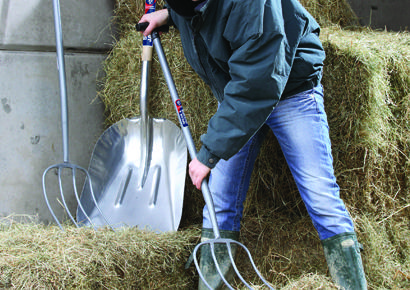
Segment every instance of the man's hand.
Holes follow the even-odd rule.
[[[168,20],[168,11],[167,9],[163,9],[148,14],[144,14],[141,18],[139,22],[140,23],[144,22],[148,22],[149,24],[147,28],[142,32],[144,36],[149,36],[147,35],[151,34],[154,29],[163,25],[166,25]]]
[[[201,189],[201,186],[203,179],[207,177],[211,170],[211,169],[200,162],[195,158],[195,159],[190,162],[189,167],[189,174],[193,183],[196,187],[197,189]]]

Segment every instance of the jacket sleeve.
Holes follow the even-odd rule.
[[[246,8],[242,6],[240,11],[231,11],[232,17],[228,18],[227,25],[224,35],[231,45],[232,53],[228,63],[231,79],[225,87],[224,98],[215,114],[209,121],[207,133],[201,136],[202,146],[197,156],[199,161],[211,168],[215,166],[219,159],[228,159],[239,151],[264,123],[278,102],[287,82],[291,67],[292,58],[289,54],[283,20],[281,16],[281,7],[277,7],[276,12],[270,7],[264,7],[264,12],[258,14],[256,19],[249,14],[247,23],[242,17]],[[248,3],[253,1],[243,1]]]
[[[168,17],[167,24],[168,26],[172,27],[172,26],[176,28],[175,23],[174,23],[172,15],[171,15],[173,12],[167,3],[166,3],[163,5],[163,9],[167,9],[168,13]]]

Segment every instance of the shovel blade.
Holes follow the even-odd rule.
[[[141,121],[139,117],[134,119],[123,119],[106,130],[97,142],[92,155],[88,172],[90,176],[96,201],[92,199],[91,189],[88,182],[86,182],[81,195],[80,201],[85,213],[79,206],[76,213],[79,224],[88,225],[87,214],[95,226],[103,226],[107,225],[97,208],[97,205],[112,227],[133,226],[158,232],[177,231],[181,219],[187,161],[187,152],[186,143],[181,130],[174,123],[164,119],[152,119],[152,141],[148,149],[149,162],[140,162],[147,157],[140,148],[142,144],[146,144],[145,136],[141,135]],[[142,185],[141,178],[142,173],[145,177]]]

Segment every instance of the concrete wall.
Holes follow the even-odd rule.
[[[38,214],[40,221],[53,221],[43,197],[42,182],[42,174],[48,166],[63,161],[61,134],[60,107],[60,100],[55,48],[55,37],[52,7],[52,0],[0,0],[0,162],[0,217],[15,214],[29,215]],[[96,96],[98,78],[101,74],[102,63],[113,42],[111,20],[115,0],[60,0],[65,51],[68,97],[69,117],[70,161],[87,169],[93,147],[103,128],[103,106]],[[57,175],[50,176],[49,195],[58,215],[61,219],[65,214],[58,202]],[[75,209],[76,203],[72,192],[68,192],[67,197],[70,207]]]
[[[410,30],[410,0],[348,0],[348,1],[353,10],[359,18],[361,24],[367,26],[371,26],[372,28],[392,30],[396,31],[403,30]]]

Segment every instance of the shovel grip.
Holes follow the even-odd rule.
[[[137,23],[136,26],[135,25],[137,31],[145,31],[149,24],[148,22],[143,22],[141,23]],[[159,32],[169,32],[169,25],[162,25],[162,26],[155,28],[154,31]]]

